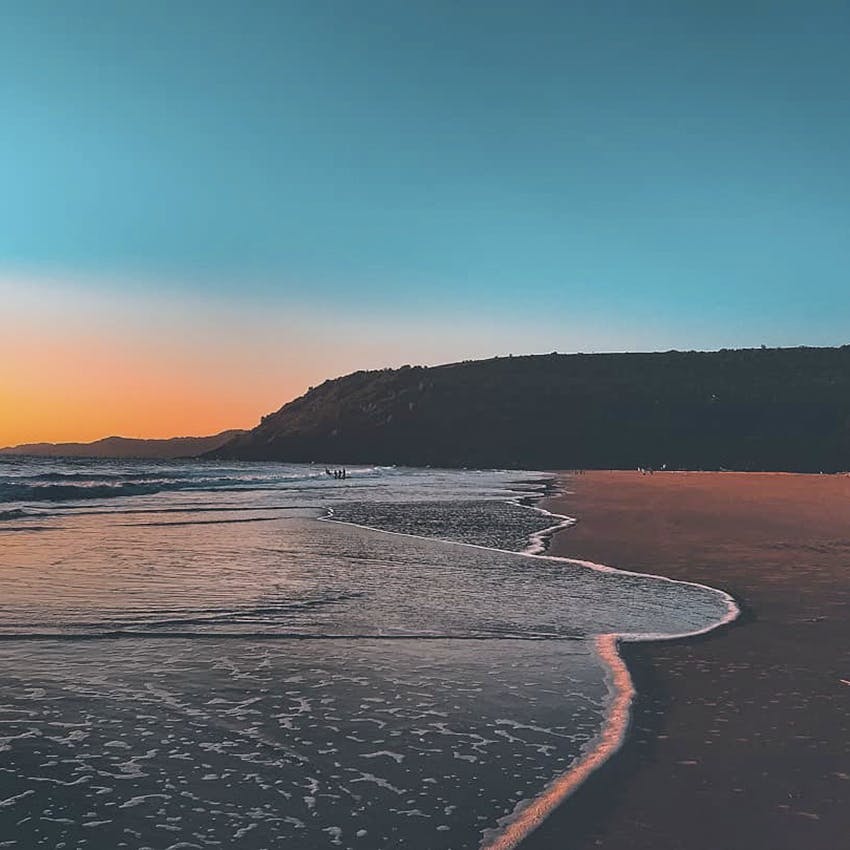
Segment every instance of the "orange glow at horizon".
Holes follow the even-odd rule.
[[[264,370],[252,369],[255,351],[232,355],[229,365],[222,368],[213,363],[209,369],[165,345],[155,352],[124,343],[117,347],[104,340],[60,339],[53,337],[48,345],[42,338],[19,350],[12,365],[4,354],[0,375],[0,446],[37,442],[85,442],[113,435],[150,438],[209,435],[229,428],[253,427],[262,415],[276,409],[303,389],[306,378],[294,370],[279,368]]]
[[[111,301],[64,290],[31,293],[24,286],[0,292],[0,446],[40,442],[86,442],[113,435],[148,438],[207,435],[231,428],[252,428],[260,419],[306,389],[322,366],[297,335],[288,333],[268,318],[223,313],[175,303],[129,301]],[[303,357],[291,357],[292,350],[302,349]]]

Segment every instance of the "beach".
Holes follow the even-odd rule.
[[[137,461],[23,459],[0,462],[0,578],[5,589],[0,619],[4,769],[0,774],[0,832],[15,846],[160,846],[164,828],[168,845],[316,848],[636,848],[843,847],[848,774],[847,577],[850,477],[596,473],[572,475],[363,467],[341,481],[310,465]],[[617,643],[615,635],[667,635],[667,641]]]
[[[560,477],[561,493],[542,502],[545,509],[577,518],[578,523],[555,534],[548,553],[710,585],[732,593],[743,611],[737,621],[704,636],[680,640],[620,645],[637,691],[625,744],[522,845],[526,850],[604,847],[608,850],[709,850],[747,848],[829,850],[846,845],[850,821],[850,602],[850,476],[737,473],[683,473],[591,472]]]

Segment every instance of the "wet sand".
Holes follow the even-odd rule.
[[[744,612],[736,623],[702,637],[663,643],[625,645],[622,651],[638,691],[625,745],[521,845],[526,850],[596,848],[611,850],[754,850],[834,850],[847,845],[850,821],[850,477],[782,474],[594,472],[563,479],[563,485],[574,493],[548,499],[542,507],[579,518],[578,524],[555,535],[549,552],[707,584],[732,592]]]

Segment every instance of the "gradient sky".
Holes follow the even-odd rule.
[[[843,2],[622,2],[414,0],[407,2],[215,2],[50,2],[0,2],[0,443],[94,438],[113,433],[160,437],[248,425],[322,378],[364,368],[509,353],[845,343],[850,341],[850,5]]]

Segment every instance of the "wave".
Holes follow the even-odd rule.
[[[587,636],[569,635],[502,634],[450,633],[408,633],[388,634],[364,632],[332,633],[289,632],[260,630],[254,631],[144,631],[122,628],[73,632],[63,631],[37,631],[0,633],[0,642],[43,640],[54,641],[76,641],[122,639],[158,639],[205,640],[258,639],[264,640],[335,641],[366,640],[371,641],[455,641],[484,642],[497,641],[556,642],[585,641]]]
[[[23,480],[32,481],[59,482],[74,481],[106,482],[111,481],[140,481],[163,480],[162,473],[144,472],[133,473],[129,472],[109,472],[85,471],[83,472],[48,472],[25,476]]]
[[[5,521],[23,519],[33,516],[33,514],[23,509],[13,509],[9,510],[0,511],[0,521]]]
[[[53,502],[113,498],[124,496],[153,494],[161,491],[164,487],[154,484],[94,484],[90,485],[56,484],[39,485],[12,483],[0,483],[0,501],[19,502],[39,502],[44,501]]]
[[[242,482],[237,479],[212,479],[204,481],[162,481],[114,483],[64,484],[55,483],[43,484],[33,484],[10,482],[0,484],[0,502],[55,502],[111,499],[130,496],[153,495],[162,492],[244,492],[271,491],[287,489],[270,485],[258,486],[250,486],[250,482]]]
[[[146,471],[100,471],[95,468],[83,471],[63,472],[51,471],[20,477],[0,479],[0,505],[4,502],[57,502],[114,499],[122,497],[157,494],[163,492],[230,492],[239,493],[269,491],[306,490],[323,491],[328,484],[324,468],[300,472],[259,475],[246,475],[242,470],[234,470],[233,474],[211,475],[198,474],[197,469],[191,471],[162,469]],[[349,477],[357,478],[379,477],[387,472],[387,468],[370,467],[349,471]]]

